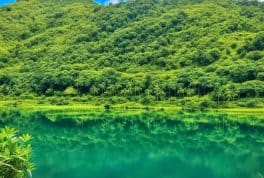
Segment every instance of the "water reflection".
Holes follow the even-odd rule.
[[[171,116],[165,113],[160,114],[151,113],[126,116],[118,116],[118,114],[109,113],[101,115],[101,119],[90,120],[78,125],[74,124],[69,118],[51,122],[44,118],[32,117],[28,123],[19,124],[18,119],[14,126],[21,130],[31,133],[34,136],[32,144],[34,151],[33,159],[36,164],[37,168],[32,174],[36,177],[50,178],[93,177],[114,177],[118,178],[129,177],[169,177],[186,178],[190,177],[213,178],[256,178],[263,172],[264,154],[264,134],[263,129],[242,125],[234,122],[228,123],[225,121],[212,124],[195,122],[182,122],[171,118],[175,117],[184,118],[188,116],[184,115]],[[198,120],[207,117],[213,117],[203,114],[200,116],[194,115],[193,117]],[[210,118],[217,121],[220,118]],[[192,115],[188,115],[189,119]]]

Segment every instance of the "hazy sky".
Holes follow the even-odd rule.
[[[11,3],[15,2],[17,0],[0,0],[0,6]]]
[[[93,0],[101,4],[105,4],[104,5],[108,4],[108,2],[115,4],[119,2],[121,0]],[[1,6],[8,4],[13,3],[17,0],[0,0],[0,6]],[[260,0],[258,1],[264,2],[264,0]]]

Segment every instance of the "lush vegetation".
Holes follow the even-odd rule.
[[[264,87],[264,3],[253,1],[241,1],[225,0],[221,1],[209,0],[167,0],[163,1],[155,0],[137,0],[105,7],[97,5],[87,0],[21,0],[17,4],[0,8],[0,91],[3,100],[7,96],[15,98],[44,100],[49,97],[48,101],[53,104],[68,104],[69,100],[80,102],[116,103],[137,102],[144,104],[150,104],[161,101],[181,105],[191,105],[204,107],[217,106],[222,106],[233,101],[236,106],[253,107],[263,107]]]
[[[19,136],[15,130],[7,127],[0,129],[0,177],[5,178],[16,178],[31,177],[31,172],[33,168],[33,164],[29,162],[29,158],[31,153],[31,148],[28,142],[31,138],[30,135],[26,134]]]

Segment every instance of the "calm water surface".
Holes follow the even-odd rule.
[[[32,146],[34,151],[32,159],[36,165],[36,169],[33,173],[33,177],[40,178],[102,178],[106,177],[123,178],[145,178],[149,177],[154,178],[195,178],[260,178],[264,173],[264,133],[262,128],[243,125],[234,123],[202,124],[175,121],[156,115],[148,114],[143,116],[139,115],[127,118],[123,116],[122,117],[104,118],[78,125],[66,120],[54,123],[42,118],[33,118],[28,122],[23,122],[8,123],[12,126],[15,127],[23,132],[27,132],[33,135]]]

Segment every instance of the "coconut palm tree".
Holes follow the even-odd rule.
[[[225,97],[227,101],[233,101],[238,95],[232,90],[228,89],[225,94]]]
[[[185,89],[184,88],[180,88],[180,90],[179,88],[177,92],[178,96],[180,96],[180,97],[185,95]]]
[[[154,92],[156,99],[156,100],[160,100],[164,97],[165,97],[166,94],[165,93],[159,86],[155,86],[154,88]]]
[[[215,97],[216,95],[217,100],[217,104],[219,104],[220,100],[224,100],[225,98],[225,93],[223,89],[221,88],[217,88],[214,93]]]
[[[100,92],[103,93],[105,92],[106,88],[106,83],[104,82],[102,83],[101,83],[97,86],[100,88]]]
[[[99,89],[94,85],[90,88],[90,93],[95,96],[96,95],[99,93]]]
[[[108,88],[107,86],[108,93],[112,96],[114,96],[116,94],[117,90],[116,86],[112,85],[111,84]]]
[[[137,95],[141,92],[142,92],[142,88],[139,86],[134,86],[133,91],[134,94]]]

